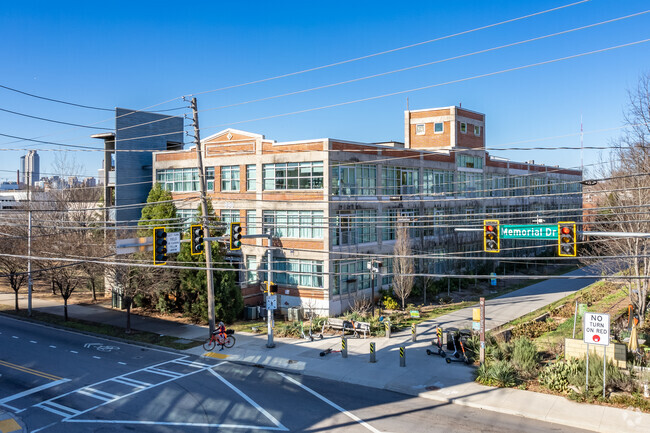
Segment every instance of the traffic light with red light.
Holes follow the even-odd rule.
[[[484,220],[484,251],[490,253],[496,253],[500,252],[499,224],[499,220]]]
[[[574,257],[577,255],[576,240],[576,222],[558,222],[558,256],[565,256]]]

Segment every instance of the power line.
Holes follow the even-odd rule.
[[[35,116],[23,113],[21,113],[1,108],[0,107],[0,111],[9,113],[21,116],[35,119],[54,123],[72,126],[84,128],[95,129],[110,130],[110,128],[105,128],[93,126],[79,124],[60,121],[52,119]]]

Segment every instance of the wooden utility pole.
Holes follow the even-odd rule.
[[[208,209],[205,191],[206,187],[205,182],[205,174],[203,166],[197,105],[196,97],[191,98],[191,108],[193,112],[193,117],[194,135],[196,148],[198,168],[199,183],[201,202],[201,206],[203,217],[204,245],[204,249],[206,260],[207,284],[208,312],[210,336],[214,332],[215,328],[214,291],[214,287],[212,265],[211,242],[208,240],[210,236],[208,222]]]

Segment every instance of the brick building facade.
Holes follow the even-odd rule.
[[[392,279],[392,254],[398,220],[408,222],[414,250],[429,253],[427,260],[416,260],[416,266],[426,273],[441,273],[461,265],[441,257],[452,253],[482,255],[481,241],[477,233],[459,234],[452,229],[459,226],[480,226],[484,218],[497,218],[525,224],[536,215],[544,216],[548,222],[577,211],[581,206],[580,171],[494,157],[485,151],[485,116],[458,106],[405,112],[405,142],[363,143],[328,138],[277,143],[258,134],[227,129],[202,140],[208,195],[222,222],[242,221],[245,234],[260,234],[272,229],[274,236],[273,279],[279,286],[279,306],[312,308],[321,315],[337,314],[347,309],[357,298],[370,296],[370,276],[366,268],[367,261],[374,257],[383,261],[384,276],[379,277],[379,286],[389,287]],[[154,178],[173,194],[174,198],[197,199],[198,173],[195,149],[158,152],[153,155]],[[266,279],[266,239],[245,239],[241,252],[231,258],[241,266],[240,281],[247,306],[262,301],[258,281]],[[178,203],[179,214],[189,220],[196,214],[197,200]]]

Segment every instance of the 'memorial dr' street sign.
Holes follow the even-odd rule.
[[[583,321],[583,339],[584,343],[602,345],[606,346],[609,345],[610,323],[610,318],[609,314],[595,313],[588,312],[584,314]]]
[[[557,224],[553,225],[539,225],[500,225],[500,239],[541,239],[558,240],[558,228]]]

